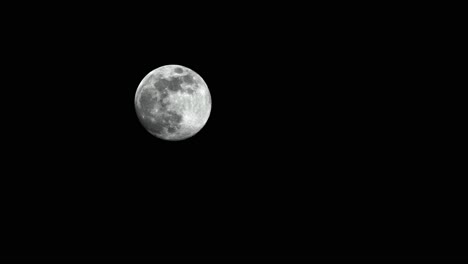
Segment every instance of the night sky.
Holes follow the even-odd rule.
[[[462,218],[454,201],[462,200],[459,181],[446,163],[457,161],[442,154],[451,137],[444,137],[447,128],[454,124],[443,111],[457,111],[458,103],[445,104],[452,99],[439,93],[439,78],[428,71],[430,61],[425,55],[432,49],[424,44],[429,36],[411,11],[400,12],[396,23],[393,12],[366,12],[368,7],[332,7],[236,6],[217,4],[209,8],[183,6],[167,9],[140,6],[133,9],[116,5],[111,8],[54,6],[62,11],[40,16],[35,12],[22,22],[15,22],[6,41],[9,71],[4,78],[12,78],[11,87],[4,89],[4,148],[2,196],[6,234],[0,235],[5,245],[0,250],[5,258],[126,258],[130,259],[199,258],[278,258],[291,259],[441,256],[460,256],[459,244],[450,241]],[[197,72],[209,86],[212,102],[211,114],[204,128],[190,139],[176,142],[164,141],[149,134],[139,121],[134,106],[135,93],[141,80],[152,70],[167,64],[183,65]],[[447,220],[437,220],[444,214]]]

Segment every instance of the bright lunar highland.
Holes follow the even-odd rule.
[[[179,65],[167,65],[158,68],[152,71],[145,76],[139,85],[135,97],[135,103],[136,111],[140,121],[147,131],[161,139],[172,140],[178,140],[185,139],[192,136],[202,129],[209,117],[211,110],[211,97],[207,86],[203,79],[196,73],[190,69]]]

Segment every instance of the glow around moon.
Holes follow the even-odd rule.
[[[196,73],[192,70],[186,67],[178,65],[167,65],[158,68],[147,74],[140,83],[137,89],[135,97],[135,103],[136,111],[140,121],[147,131],[159,138],[170,140],[178,140],[185,139],[194,135],[202,129],[208,120],[211,110],[211,97],[207,86],[203,79]]]

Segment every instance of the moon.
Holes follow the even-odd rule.
[[[211,97],[208,87],[202,77],[192,70],[186,67],[179,65],[166,65],[155,69],[147,74],[142,80],[138,86],[135,96],[135,107],[137,115],[142,125],[148,132],[157,137],[166,140],[180,140],[189,138],[198,133],[205,125],[211,113]]]

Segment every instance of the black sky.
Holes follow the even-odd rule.
[[[440,198],[452,185],[437,181],[437,175],[450,175],[443,160],[433,157],[442,144],[432,139],[441,122],[449,123],[440,113],[436,98],[437,77],[424,75],[426,34],[411,11],[399,13],[398,19],[376,6],[373,12],[364,12],[362,7],[332,7],[232,6],[225,4],[207,9],[181,6],[169,11],[153,7],[135,9],[61,6],[59,11],[17,22],[9,42],[15,88],[4,97],[6,128],[5,144],[8,154],[4,197],[10,233],[3,256],[32,257],[128,257],[152,258],[177,257],[275,257],[316,258],[325,257],[446,256],[459,254],[455,245],[446,250],[441,244],[452,230],[434,229],[436,212],[456,218],[456,212]],[[139,123],[134,108],[134,94],[143,77],[155,68],[168,64],[181,64],[200,74],[209,87],[212,98],[211,115],[205,127],[194,137],[181,142],[166,142],[151,136]],[[457,200],[458,192],[454,190],[446,200]],[[420,85],[419,79],[424,77],[429,85]]]

